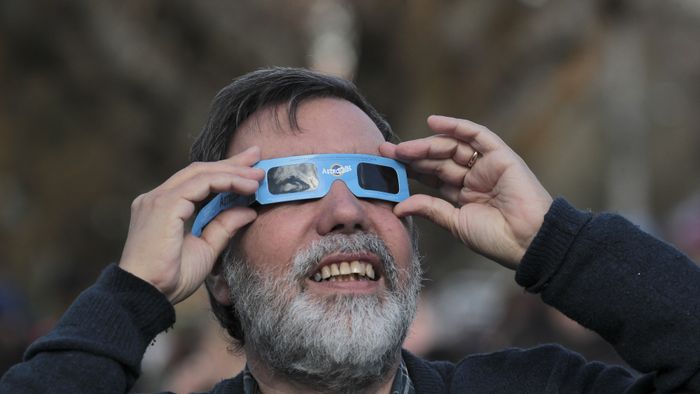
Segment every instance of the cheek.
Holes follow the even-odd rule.
[[[303,239],[305,225],[293,217],[287,206],[279,206],[261,209],[256,219],[247,229],[241,240],[241,246],[250,263],[258,270],[279,276],[287,273],[293,256]]]
[[[386,209],[378,206],[376,216],[379,220],[375,222],[378,235],[382,238],[389,248],[400,268],[408,268],[413,253],[412,240],[409,231],[402,221],[398,217],[394,215],[391,208]]]

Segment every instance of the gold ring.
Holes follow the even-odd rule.
[[[477,160],[480,156],[480,154],[478,151],[474,151],[473,155],[471,157],[466,164],[467,169],[471,169],[475,164]]]

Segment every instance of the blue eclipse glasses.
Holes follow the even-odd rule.
[[[200,210],[192,226],[192,233],[196,236],[200,236],[205,226],[221,212],[235,206],[249,206],[256,202],[262,205],[310,199],[323,198],[336,180],[341,180],[356,197],[397,202],[403,201],[410,196],[405,166],[398,161],[378,156],[362,154],[317,154],[270,159],[258,162],[254,167],[265,170],[265,176],[255,194],[250,196],[243,196],[228,192],[218,194]]]

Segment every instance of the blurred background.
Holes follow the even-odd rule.
[[[618,212],[700,259],[700,54],[700,0],[612,0],[368,1],[314,0],[282,1],[94,1],[2,0],[0,10],[0,374],[17,361],[28,344],[51,328],[79,292],[91,284],[106,265],[118,260],[126,236],[131,201],[188,164],[188,147],[206,120],[209,103],[218,90],[243,73],[271,65],[308,67],[352,79],[405,140],[429,134],[424,119],[433,113],[464,117],[490,127],[520,153],[552,194],[564,196],[580,208]],[[457,245],[445,231],[421,221],[427,279],[420,313],[406,346],[425,357],[456,360],[470,353],[549,342],[560,342],[595,360],[620,362],[612,349],[597,337],[517,288],[511,273]],[[203,292],[177,306],[178,324],[148,349],[138,390],[202,390],[235,373],[244,365],[212,318]]]

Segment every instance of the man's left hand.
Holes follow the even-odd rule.
[[[406,163],[411,176],[428,185],[439,189],[442,198],[419,194],[413,195],[395,206],[394,211],[397,216],[420,215],[445,228],[473,250],[511,269],[515,269],[537,233],[552,202],[551,197],[520,157],[495,134],[486,128],[467,120],[438,116],[430,116],[427,123],[436,135],[425,138],[403,142],[397,145],[386,143],[380,146],[380,154]]]

